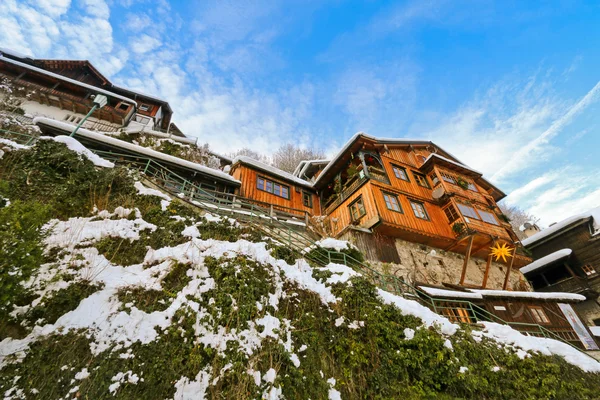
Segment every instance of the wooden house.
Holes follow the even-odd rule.
[[[480,172],[474,170],[462,163],[452,155],[430,141],[395,139],[379,139],[360,132],[350,139],[342,149],[324,168],[314,166],[315,176],[305,172],[304,178],[313,181],[313,186],[319,195],[322,213],[326,218],[326,223],[332,236],[349,239],[360,237],[357,244],[362,251],[373,253],[368,249],[379,248],[379,253],[388,258],[379,261],[394,261],[394,247],[391,241],[396,238],[465,255],[465,267],[459,283],[464,283],[467,263],[472,256],[487,260],[488,272],[492,258],[489,248],[502,245],[514,250],[517,238],[510,225],[504,219],[496,203],[506,195],[485,179]],[[512,269],[526,264],[530,260],[525,256],[517,254],[504,260],[508,264],[507,273]],[[487,271],[481,285],[486,288]],[[300,170],[311,171],[309,167]]]
[[[561,291],[580,294],[586,296],[586,301],[577,304],[576,309],[583,317],[587,325],[600,326],[600,306],[598,302],[600,291],[600,207],[592,210],[570,217],[543,230],[522,241],[523,245],[530,251],[535,261],[521,269],[536,291],[542,292]]]
[[[279,169],[245,156],[238,156],[232,162],[230,173],[233,177],[241,182],[239,195],[257,204],[278,212],[279,216],[287,214],[299,218],[306,222],[310,216],[321,214],[320,202],[311,183]]]
[[[419,288],[428,295],[436,299],[436,307],[440,313],[454,322],[473,324],[484,321],[493,322],[504,322],[526,335],[541,336],[553,338],[557,337],[571,344],[584,350],[600,350],[589,328],[585,325],[575,309],[578,304],[585,300],[583,296],[570,293],[542,293],[498,290],[486,290],[466,289],[458,287],[451,289],[420,285]]]

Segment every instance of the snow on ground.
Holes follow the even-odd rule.
[[[16,150],[25,149],[31,148],[28,146],[22,145],[8,139],[0,138],[0,144],[2,144]]]
[[[159,190],[154,189],[146,187],[140,181],[136,181],[134,185],[140,195],[148,195],[155,196],[159,197],[163,199],[161,202],[161,207],[162,211],[166,211],[169,206],[171,202],[171,197],[170,197]]]
[[[473,337],[478,338],[484,336],[495,340],[506,345],[511,346],[527,351],[534,351],[546,355],[551,355],[553,354],[561,356],[568,362],[578,367],[587,372],[600,372],[600,363],[593,358],[565,343],[556,340],[531,336],[527,336],[513,329],[509,326],[490,322],[481,322],[485,327],[483,331],[473,331]],[[523,352],[518,352],[523,358],[527,355]]]
[[[349,242],[332,238],[326,238],[316,242],[317,245],[324,248],[333,249],[337,251],[341,251],[349,249],[357,248]]]
[[[85,157],[97,166],[101,167],[110,168],[114,168],[114,163],[111,162],[100,157],[92,152],[80,143],[79,141],[72,137],[63,135],[57,136],[49,138],[60,143],[64,143],[69,149]],[[47,139],[47,137],[43,137],[40,139]]]

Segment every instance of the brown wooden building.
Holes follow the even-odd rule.
[[[586,324],[600,326],[600,252],[600,207],[566,219],[522,241],[523,246],[530,250],[535,261],[521,269],[536,291],[544,292],[559,291],[581,294],[585,296],[587,300],[576,305],[577,311],[582,315]]]
[[[245,156],[238,156],[233,160],[230,173],[233,177],[241,182],[241,187],[239,191],[239,195],[262,206],[276,210],[280,214],[289,214],[306,220],[311,216],[321,214],[320,202],[311,183],[286,172]]]
[[[584,350],[598,350],[598,346],[591,332],[581,319],[575,310],[576,306],[586,299],[585,297],[570,293],[543,293],[512,291],[466,289],[458,287],[452,289],[419,285],[421,290],[436,299],[436,306],[439,312],[454,322],[473,324],[484,321],[506,323],[526,335],[559,338]]]

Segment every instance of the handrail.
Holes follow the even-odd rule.
[[[148,178],[163,190],[192,204],[221,216],[234,216],[262,232],[277,242],[282,243],[319,266],[324,267],[332,263],[342,264],[357,270],[374,284],[403,296],[409,296],[438,313],[444,310],[470,310],[469,316],[453,317],[456,322],[478,323],[484,321],[492,321],[511,326],[530,327],[538,330],[542,336],[563,342],[580,351],[582,350],[541,325],[506,321],[468,300],[453,300],[433,297],[395,276],[383,274],[370,266],[345,253],[331,250],[321,247],[310,237],[290,228],[290,226],[281,221],[268,210],[242,198],[231,199],[217,196],[218,192],[207,190],[170,170],[153,159],[145,157],[90,149],[94,153],[116,162],[126,162]],[[15,134],[20,139],[30,144],[37,140],[37,136],[24,133],[14,132],[0,129],[0,133]],[[465,307],[454,307],[444,306],[443,303],[459,304]],[[527,335],[535,331],[522,330]]]

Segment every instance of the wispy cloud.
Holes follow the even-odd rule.
[[[589,92],[566,111],[566,113],[552,123],[550,127],[541,134],[516,151],[514,153],[500,169],[493,174],[492,179],[499,181],[514,173],[518,172],[528,167],[531,163],[532,158],[539,157],[539,155],[554,137],[558,134],[579,114],[585,110],[588,106],[597,101],[600,94],[600,80]]]

